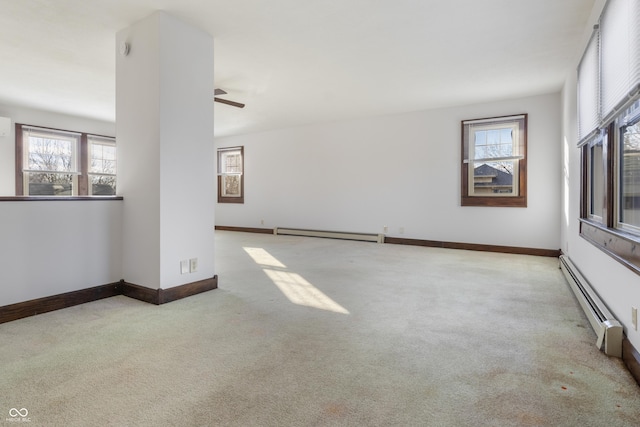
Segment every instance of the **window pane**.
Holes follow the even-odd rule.
[[[474,163],[474,172],[471,185],[474,196],[485,196],[489,195],[494,196],[513,196],[517,195],[517,180],[514,173],[517,168],[517,161],[502,161],[500,162],[490,162],[484,163],[478,162]]]
[[[621,128],[621,135],[622,145],[620,167],[620,181],[619,185],[620,193],[619,210],[620,222],[640,228],[640,121],[630,125]]]
[[[104,196],[109,195],[116,195],[116,180],[115,176],[102,176],[90,175],[91,193],[89,194],[98,196],[102,195]]]
[[[601,218],[603,213],[604,197],[604,175],[603,150],[602,140],[589,149],[589,178],[590,182],[589,195],[589,211],[590,215]]]
[[[28,140],[28,150],[27,169],[33,171],[70,172],[76,172],[75,154],[76,144],[76,139],[68,139],[42,136],[40,135],[29,135]]]
[[[222,186],[223,196],[226,197],[241,197],[241,175],[225,175],[221,177],[223,178]]]
[[[107,144],[91,142],[90,147],[90,172],[93,173],[116,174],[116,148],[114,144]]]
[[[239,152],[231,152],[223,154],[223,173],[242,173],[242,161],[241,156]]]
[[[28,173],[28,186],[29,195],[33,195],[72,196],[73,194],[73,175],[69,174],[51,173]]]
[[[474,133],[474,154],[473,158],[477,160],[497,158],[514,157],[514,151],[513,130],[511,126],[496,128],[485,130],[476,130]]]

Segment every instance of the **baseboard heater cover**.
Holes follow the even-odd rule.
[[[313,230],[279,227],[275,227],[274,230],[274,234],[279,235],[288,235],[312,237],[330,238],[348,240],[367,241],[380,243],[384,243],[384,234],[363,233],[349,232],[331,231]]]
[[[560,267],[575,295],[597,335],[596,347],[603,350],[608,356],[622,357],[623,327],[613,316],[586,280],[575,266],[566,255],[560,255]]]

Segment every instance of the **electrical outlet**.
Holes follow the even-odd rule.
[[[386,233],[388,232],[388,226],[384,225],[386,226],[383,226],[383,232]]]
[[[191,272],[192,273],[197,271],[197,266],[198,262],[197,258],[193,258],[189,260],[189,272]]]
[[[405,229],[403,228],[405,227],[399,227],[399,234],[404,234]]]
[[[632,307],[632,322],[634,329],[635,330],[637,331],[638,329],[637,316],[637,309],[636,307]]]
[[[181,274],[184,274],[189,273],[189,261],[187,260],[182,260],[180,263],[180,270]]]

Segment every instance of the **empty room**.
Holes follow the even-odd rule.
[[[640,299],[640,8],[637,0],[441,1],[229,0],[0,0],[0,299],[0,425],[111,426],[636,426],[640,417],[640,336],[637,315]]]

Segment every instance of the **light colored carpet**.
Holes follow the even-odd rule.
[[[636,426],[640,421],[640,390],[619,359],[609,358],[595,348],[595,336],[562,276],[556,259],[296,237],[218,232],[215,238],[220,289],[158,307],[120,296],[0,325],[0,425],[20,425],[7,419],[10,408],[27,408],[31,426],[589,426]]]

